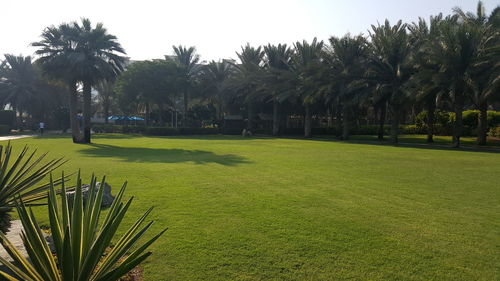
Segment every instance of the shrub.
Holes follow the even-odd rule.
[[[496,138],[500,137],[500,126],[498,127],[491,127],[488,133],[488,135],[494,137],[498,137]]]
[[[165,229],[138,248],[133,248],[138,241],[151,226],[153,222],[149,222],[145,226],[141,226],[153,208],[148,209],[119,239],[113,239],[133,199],[129,199],[125,204],[121,202],[124,194],[126,183],[122,187],[104,218],[99,218],[103,213],[101,209],[104,188],[96,189],[96,178],[92,176],[88,195],[90,203],[84,206],[81,180],[79,175],[76,182],[75,195],[71,200],[67,194],[64,185],[60,193],[61,203],[60,207],[57,198],[57,194],[52,181],[49,188],[48,210],[51,233],[56,255],[53,255],[49,246],[43,235],[34,213],[21,203],[17,208],[24,229],[23,242],[30,259],[25,258],[6,237],[3,233],[0,233],[0,240],[15,263],[12,263],[0,256],[0,262],[14,273],[0,272],[1,276],[8,280],[42,280],[49,281],[102,280],[113,281],[117,280],[150,256],[151,252],[144,253],[146,249],[164,233]],[[110,247],[113,240],[114,246]]]
[[[15,205],[15,199],[22,200],[25,204],[29,205],[36,201],[45,198],[49,185],[40,183],[47,175],[55,169],[61,166],[64,162],[62,158],[45,161],[46,154],[36,157],[35,152],[29,153],[27,147],[23,148],[17,157],[12,156],[12,147],[9,142],[6,146],[0,145],[0,164],[2,172],[0,174],[0,231],[5,232],[9,229],[11,217],[10,214]],[[58,179],[55,183],[59,183]]]

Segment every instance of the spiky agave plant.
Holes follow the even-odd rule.
[[[6,233],[10,227],[11,216],[10,214],[15,206],[15,196],[21,199],[27,206],[38,204],[34,202],[47,197],[47,191],[49,187],[48,182],[41,184],[41,181],[46,178],[48,174],[59,167],[65,162],[62,158],[54,159],[44,162],[47,152],[36,157],[36,150],[30,153],[26,145],[15,159],[10,142],[5,146],[0,144],[0,231]],[[60,180],[54,182],[58,184]]]
[[[92,176],[85,206],[84,203],[80,175],[78,175],[75,190],[75,194],[72,199],[67,195],[63,176],[60,206],[56,197],[56,191],[51,180],[48,203],[48,212],[55,253],[52,253],[32,210],[20,200],[17,209],[24,228],[22,235],[23,242],[28,254],[29,258],[24,257],[8,240],[5,235],[0,233],[0,237],[14,264],[0,257],[0,261],[13,273],[0,272],[0,276],[10,280],[39,281],[116,281],[152,254],[144,251],[167,230],[161,232],[137,248],[133,247],[154,222],[141,226],[153,208],[148,209],[113,245],[111,243],[133,199],[131,197],[126,203],[122,202],[126,184],[122,187],[105,217],[101,219],[101,204],[104,188],[96,188],[96,178]]]

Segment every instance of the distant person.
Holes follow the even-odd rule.
[[[39,123],[39,127],[40,135],[43,135],[45,126],[45,124],[43,121]]]

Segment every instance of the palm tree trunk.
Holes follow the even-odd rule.
[[[71,126],[73,143],[80,143],[81,139],[79,125],[77,117],[77,91],[76,82],[71,82],[69,87],[70,95],[69,101],[70,117],[70,124]]]
[[[186,89],[184,92],[184,101],[183,107],[184,105],[183,120],[182,125],[185,127],[189,127],[188,122],[188,97],[188,92]]]
[[[280,114],[279,110],[280,105],[276,98],[274,98],[273,103],[273,130],[272,132],[274,136],[278,136],[280,132]]]
[[[350,133],[350,123],[351,121],[350,110],[349,106],[345,105],[344,104],[343,111],[343,115],[342,122],[343,126],[342,133],[342,140],[348,140]]]
[[[109,118],[109,114],[110,104],[109,98],[108,97],[103,106],[104,119],[104,123],[107,124],[109,123],[108,118]]]
[[[427,143],[433,143],[434,128],[435,118],[435,113],[436,107],[435,98],[427,100],[427,110],[428,114],[427,119]]]
[[[254,111],[253,106],[253,102],[248,102],[247,108],[248,112],[247,121],[247,130],[251,132],[253,128]]]
[[[146,126],[149,126],[150,124],[150,106],[149,102],[146,102],[145,105],[145,120]]]
[[[164,126],[163,115],[163,105],[160,103],[158,103],[158,119],[160,126]]]
[[[397,105],[391,105],[391,111],[392,115],[391,122],[391,142],[395,144],[398,143],[399,127],[399,122],[400,114],[399,109]]]
[[[338,103],[337,101],[336,113],[336,137],[340,139],[342,139],[342,121],[341,123],[342,117],[342,104],[339,99]]]
[[[380,108],[380,114],[379,125],[378,136],[378,140],[383,140],[384,138],[384,129],[386,116],[387,110],[387,106],[386,102],[383,102]]]
[[[312,125],[312,116],[310,106],[311,108],[310,104],[305,104],[305,114],[304,131],[304,135],[306,138],[310,138],[311,137]]]
[[[487,110],[488,106],[486,101],[485,101],[479,105],[478,127],[477,138],[477,143],[480,145],[486,145],[487,139]]]
[[[464,101],[463,103],[463,97],[455,97],[454,107],[455,115],[455,120],[453,133],[452,146],[456,148],[460,148],[460,137],[462,136],[463,130],[463,121],[462,114]]]
[[[83,85],[83,116],[84,118],[83,123],[84,131],[83,129],[84,135],[83,142],[86,143],[91,143],[91,84],[88,82],[84,82]]]

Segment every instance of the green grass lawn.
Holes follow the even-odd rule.
[[[156,206],[151,218],[157,221],[150,235],[168,225],[169,231],[151,248],[154,253],[144,264],[146,280],[489,280],[500,280],[500,153],[402,147],[310,140],[212,136],[202,137],[143,137],[119,135],[103,135],[95,138],[93,145],[75,145],[66,137],[49,137],[11,141],[18,149],[25,144],[43,151],[50,151],[51,156],[64,156],[69,160],[64,169],[69,172],[81,168],[85,178],[93,172],[100,176],[106,173],[115,193],[123,181],[129,181],[128,195],[136,197],[125,222],[128,226],[151,205]]]

